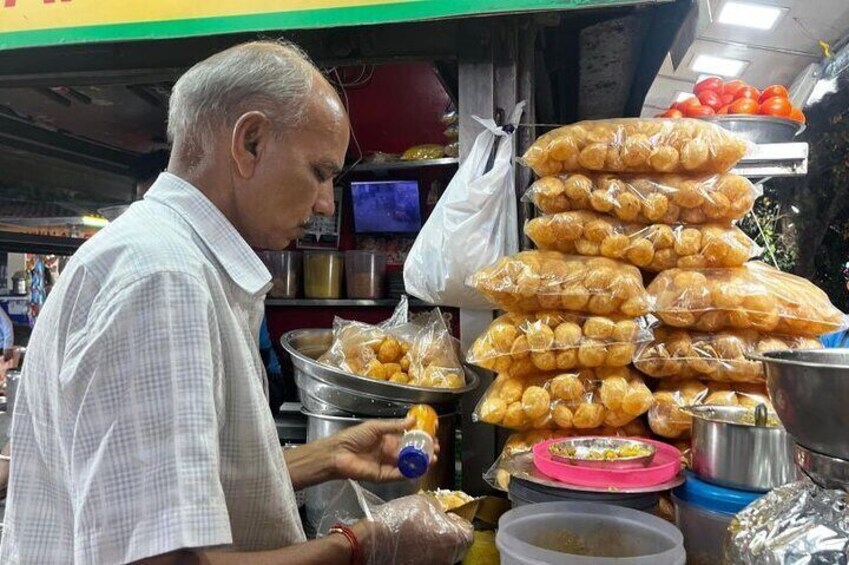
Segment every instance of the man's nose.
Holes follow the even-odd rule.
[[[332,184],[327,185],[329,186],[324,187],[320,190],[313,210],[316,215],[328,216],[328,217],[333,215],[335,211],[334,192],[334,188]]]

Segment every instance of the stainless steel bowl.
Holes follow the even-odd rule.
[[[824,349],[820,350],[796,350],[769,352],[761,355],[751,354],[747,356],[751,360],[760,361],[764,364],[770,396],[777,413],[786,429],[798,443],[812,451],[849,461],[849,440],[846,435],[849,428],[849,411],[846,406],[849,399],[849,349]]]
[[[549,449],[552,459],[577,466],[608,469],[636,469],[646,467],[650,465],[656,453],[656,448],[652,445],[641,441],[621,438],[570,438],[549,445]],[[607,459],[600,457],[605,451],[621,449],[627,447],[641,448],[647,451],[645,455]]]
[[[691,447],[694,473],[706,481],[727,487],[745,490],[766,491],[796,480],[798,475],[794,462],[794,442],[782,427],[767,427],[743,423],[750,410],[742,407],[708,406],[695,406],[685,409],[693,418]]]
[[[440,413],[454,412],[462,395],[476,389],[481,381],[478,373],[471,367],[465,366],[466,386],[456,389],[439,389],[409,386],[366,378],[324,365],[316,361],[332,344],[332,331],[324,329],[303,329],[289,332],[281,336],[281,345],[291,356],[295,371],[295,376],[302,402],[314,409],[317,403],[325,405],[319,412],[338,411],[338,414],[351,414],[371,416],[402,416],[412,404],[424,403],[432,406]]]
[[[730,115],[709,117],[704,119],[741,136],[754,143],[783,143],[792,142],[797,135],[804,131],[805,125],[790,119],[769,116],[743,115]]]

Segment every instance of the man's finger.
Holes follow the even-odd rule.
[[[380,420],[371,420],[367,423],[373,430],[381,434],[399,434],[412,428],[415,423],[415,419],[410,417],[406,419]]]

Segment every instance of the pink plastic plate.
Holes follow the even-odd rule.
[[[661,442],[639,438],[632,438],[653,445],[656,449],[654,460],[648,467],[639,469],[602,469],[573,465],[553,459],[549,451],[549,446],[563,439],[554,439],[541,442],[535,445],[533,449],[535,467],[546,476],[563,483],[602,489],[637,488],[649,487],[670,481],[676,477],[681,469],[681,453],[677,448]]]

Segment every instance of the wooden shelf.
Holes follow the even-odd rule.
[[[363,162],[358,164],[351,168],[352,171],[359,172],[368,172],[389,171],[436,167],[455,165],[459,164],[459,158],[442,158],[436,159],[409,161],[375,162]]]

